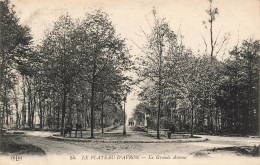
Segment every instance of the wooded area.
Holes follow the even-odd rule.
[[[101,127],[103,133],[103,127],[122,123],[124,118],[122,108],[123,100],[129,89],[130,78],[124,74],[130,67],[129,53],[125,43],[125,39],[119,37],[114,28],[106,13],[99,10],[86,14],[85,18],[81,21],[72,20],[69,14],[60,16],[55,23],[53,28],[47,31],[41,45],[33,46],[29,28],[19,24],[19,20],[16,15],[8,0],[1,4],[1,69],[1,129],[5,125],[6,127],[15,123],[15,128],[27,128],[32,129],[36,127],[36,118],[39,118],[39,129],[45,128],[46,126],[50,129],[61,129],[61,135],[66,126],[70,123],[82,123],[84,128],[91,127],[91,138],[94,138],[94,128]]]
[[[155,23],[151,30],[151,34],[144,33],[147,39],[147,46],[142,50],[147,56],[147,58],[138,58],[137,61],[141,67],[137,69],[139,80],[142,85],[140,95],[141,103],[136,107],[133,118],[139,123],[145,121],[144,114],[148,115],[148,126],[157,130],[157,138],[160,138],[160,128],[167,128],[170,121],[173,121],[178,131],[188,131],[192,137],[194,132],[199,133],[244,135],[253,134],[259,134],[259,80],[260,50],[260,41],[249,39],[244,41],[239,45],[237,44],[233,49],[229,51],[229,57],[224,60],[219,60],[218,56],[222,51],[228,39],[229,35],[225,35],[220,39],[220,30],[215,38],[213,34],[214,22],[218,13],[218,8],[212,7],[212,0],[210,0],[210,5],[206,12],[208,16],[208,20],[202,22],[208,31],[210,42],[208,44],[202,34],[202,38],[205,44],[205,51],[195,53],[183,45],[181,35],[172,31],[169,25],[165,19],[160,19],[155,10],[153,11],[154,15]]]
[[[124,113],[123,109],[124,99],[131,90],[133,84],[138,85],[141,89],[139,96],[141,102],[134,110],[133,118],[138,123],[144,121],[144,114],[149,115],[148,122],[149,127],[157,130],[157,138],[160,138],[160,128],[166,128],[169,122],[173,121],[179,131],[189,131],[193,137],[193,133],[228,134],[243,135],[259,134],[259,79],[260,57],[260,41],[251,39],[245,40],[240,44],[235,45],[229,52],[229,57],[223,61],[217,57],[224,52],[224,48],[229,36],[225,34],[221,39],[220,34],[213,33],[215,19],[218,14],[218,8],[213,8],[211,0],[207,11],[208,19],[202,22],[207,28],[211,43],[207,43],[203,34],[202,39],[205,44],[205,49],[195,53],[193,50],[187,48],[182,41],[182,35],[172,30],[166,18],[161,19],[155,9],[153,10],[154,24],[150,26],[151,33],[147,34],[144,30],[144,36],[147,40],[146,45],[140,48],[144,55],[132,60],[126,40],[118,34],[108,14],[100,10],[88,12],[82,20],[72,19],[69,13],[60,17],[46,33],[40,45],[35,45],[29,27],[21,25],[15,11],[15,7],[11,5],[9,0],[0,3],[0,47],[1,51],[0,62],[0,100],[1,128],[32,129],[42,129],[61,130],[61,135],[68,124],[82,123],[84,129],[91,129],[91,138],[94,138],[94,129],[99,128],[104,132],[103,127],[124,123]],[[131,77],[127,76],[126,72],[135,72],[138,76],[137,82],[133,82]]]

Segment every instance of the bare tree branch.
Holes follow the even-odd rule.
[[[151,30],[152,30],[151,23],[150,25],[149,19],[148,21],[146,14],[145,17]]]
[[[224,41],[222,41],[220,46],[217,52],[216,53],[216,57],[221,50],[224,44],[225,44],[229,37],[229,33],[226,37],[225,35],[223,40]],[[219,43],[218,42],[218,44],[219,44]]]
[[[201,36],[203,40],[206,47],[205,50],[206,55],[207,53],[207,46],[208,48],[207,43],[203,35],[201,33]]]
[[[223,28],[223,26],[222,26],[218,33],[214,43],[213,46],[215,47],[216,44],[219,36]]]
[[[143,53],[146,53],[142,48],[131,39],[130,39]]]

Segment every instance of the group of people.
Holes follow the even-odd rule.
[[[134,126],[134,122],[129,122],[129,126]]]
[[[64,138],[66,134],[69,133],[71,138],[71,133],[73,128],[73,124],[71,123],[69,123],[66,128],[65,130],[64,128],[64,132],[63,136],[64,134]],[[81,133],[81,138],[82,136],[82,124],[80,123],[76,123],[76,128],[75,137],[77,137],[77,132],[80,131]]]

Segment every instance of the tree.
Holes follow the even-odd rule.
[[[63,135],[65,120],[66,107],[67,103],[67,98],[72,86],[72,81],[76,74],[76,66],[77,64],[75,60],[74,60],[72,44],[73,40],[72,38],[74,26],[74,24],[72,20],[68,14],[59,17],[59,21],[55,22],[55,24],[52,30],[46,34],[46,38],[43,42],[42,51],[45,55],[46,60],[45,65],[46,65],[45,69],[49,72],[46,76],[50,79],[50,84],[51,92],[57,93],[62,99],[62,107],[61,128],[61,134]]]
[[[211,65],[213,62],[213,58],[217,56],[221,51],[224,47],[223,47],[227,42],[229,38],[229,34],[225,34],[221,40],[219,40],[222,30],[222,27],[218,32],[216,38],[214,38],[214,22],[216,21],[216,17],[219,13],[219,9],[217,7],[213,7],[212,4],[213,4],[213,0],[209,0],[209,7],[206,11],[207,14],[209,18],[205,21],[203,21],[203,24],[206,30],[209,30],[209,37],[210,53],[210,57]],[[202,35],[201,35],[205,45],[205,54],[208,54],[208,43],[206,38]]]
[[[219,13],[219,9],[217,7],[213,7],[213,0],[209,0],[209,7],[206,11],[208,18],[206,21],[203,21],[203,26],[204,24],[205,29],[209,31],[209,44],[203,35],[201,35],[205,45],[205,55],[208,55],[208,45],[210,45],[210,53],[209,51],[210,57],[210,65],[207,69],[207,74],[209,77],[208,81],[209,87],[209,88],[213,87],[215,83],[214,81],[214,77],[218,77],[214,74],[218,74],[215,69],[216,68],[218,67],[218,63],[217,56],[219,53],[223,51],[223,56],[225,53],[226,49],[223,50],[223,49],[229,38],[229,34],[225,34],[221,40],[220,39],[222,28],[217,33],[216,37],[214,37],[214,30],[215,32],[214,25],[215,20],[216,22],[216,17]],[[215,90],[214,89],[211,89],[207,90],[206,94],[209,99],[207,103],[209,107],[209,116],[212,116],[207,120],[211,123],[209,123],[210,128],[209,128],[212,132],[213,128],[213,123],[211,118],[212,118],[214,112],[214,108],[213,106],[215,102],[214,98],[214,94]]]
[[[121,73],[129,68],[128,50],[126,49],[125,40],[116,35],[116,32],[114,27],[109,19],[107,14],[99,10],[92,13],[87,13],[83,21],[80,23],[75,32],[78,37],[76,48],[78,49],[81,55],[80,59],[81,63],[80,64],[84,69],[82,75],[85,75],[84,79],[90,84],[91,94],[91,100],[90,98],[91,106],[91,138],[94,138],[94,119],[95,105],[97,105],[96,98],[97,94],[96,94],[98,86],[103,87],[102,81],[106,78],[104,82],[107,83],[113,84],[113,81],[117,81],[121,82],[122,78],[124,77]],[[106,70],[112,71],[110,76],[106,76]],[[110,77],[113,73],[114,74],[119,77]],[[111,78],[116,78],[115,80],[111,80]]]
[[[159,19],[157,15],[155,10],[153,10],[155,20],[155,24],[150,35],[147,35],[148,44],[147,45],[145,55],[143,59],[139,59],[140,65],[141,66],[138,72],[138,76],[141,78],[140,82],[145,80],[153,84],[153,90],[157,92],[153,94],[157,99],[158,110],[157,111],[157,138],[160,139],[160,125],[162,97],[163,94],[168,85],[169,69],[167,66],[167,59],[170,55],[174,56],[176,54],[170,54],[171,51],[175,53],[177,45],[177,37],[174,33],[170,28],[168,23],[163,19]]]
[[[3,112],[8,111],[8,94],[13,87],[14,89],[14,83],[17,83],[14,80],[15,76],[14,71],[17,60],[23,55],[27,53],[28,45],[30,45],[31,41],[30,31],[28,27],[20,25],[18,19],[14,10],[14,6],[11,5],[9,0],[5,0],[0,2],[0,50],[1,55],[0,57],[0,84],[1,102],[3,103],[1,109],[1,131],[3,127],[5,114]],[[8,116],[6,116],[6,124],[8,124]]]
[[[226,61],[224,66],[223,73],[226,77],[222,83],[219,90],[222,90],[223,92],[222,98],[219,97],[218,104],[224,111],[223,115],[224,117],[222,122],[224,123],[223,128],[230,132],[244,135],[251,134],[256,134],[258,130],[259,123],[258,119],[259,111],[259,104],[257,100],[259,97],[259,85],[258,87],[259,79],[259,64],[260,60],[259,56],[260,48],[260,41],[258,40],[254,41],[250,39],[251,40],[245,40],[240,47],[236,46],[234,48],[230,53],[231,57]]]
[[[148,105],[144,103],[139,103],[141,104],[138,104],[134,110],[133,115],[133,119],[137,122],[135,123],[140,124],[142,121],[144,124],[145,120],[145,114],[148,113]]]

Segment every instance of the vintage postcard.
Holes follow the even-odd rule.
[[[31,165],[60,164],[64,165],[79,164],[169,164],[173,165],[186,164],[230,164],[259,164],[260,138],[259,134],[260,44],[260,1],[256,0],[0,0],[0,165],[22,164]]]

